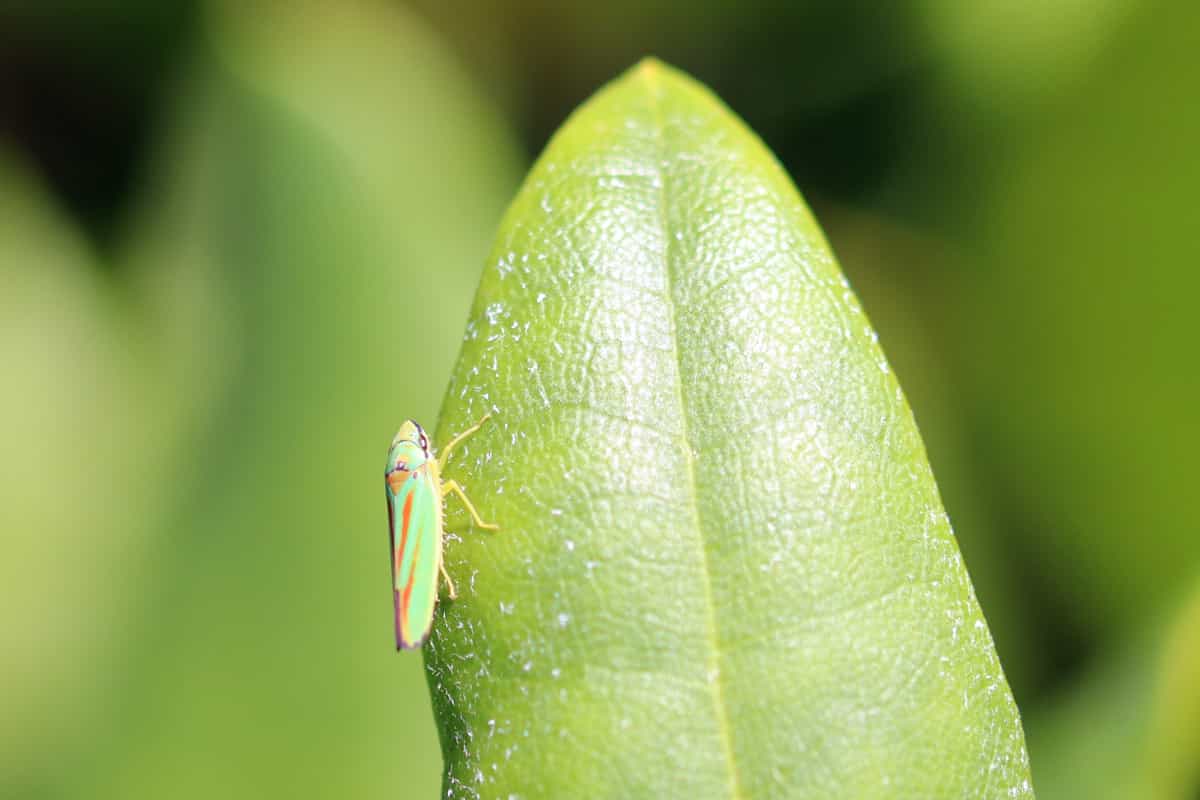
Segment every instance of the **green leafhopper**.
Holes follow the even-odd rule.
[[[485,415],[480,421],[454,438],[436,459],[425,431],[413,420],[405,421],[394,438],[389,450],[385,478],[388,506],[395,617],[396,648],[413,649],[423,644],[431,629],[440,575],[445,578],[450,599],[457,597],[455,587],[443,564],[444,506],[446,495],[456,494],[469,513],[475,525],[486,530],[499,530],[497,525],[483,522],[475,508],[456,481],[441,479],[442,471],[453,449],[466,438],[480,429],[491,415]]]

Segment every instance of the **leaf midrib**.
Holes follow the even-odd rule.
[[[680,413],[681,436],[690,500],[688,504],[697,538],[703,575],[704,596],[707,614],[709,646],[706,676],[711,691],[715,720],[719,733],[727,767],[730,797],[738,799],[744,796],[734,754],[733,735],[724,696],[721,639],[717,618],[706,537],[698,504],[699,493],[690,434],[683,382],[683,363],[680,351],[676,309],[673,244],[668,215],[669,203],[666,137],[666,125],[659,99],[659,68],[655,61],[644,61],[638,72],[646,86],[653,122],[653,132],[658,151],[656,167],[659,179],[658,216],[663,238],[663,267],[667,291],[666,305],[670,322],[672,353],[676,369],[675,391]]]

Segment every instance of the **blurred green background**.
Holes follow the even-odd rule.
[[[435,797],[441,761],[418,655],[392,652],[380,460],[399,421],[411,415],[433,426],[489,239],[524,170],[571,108],[642,55],[652,52],[710,84],[776,151],[817,212],[907,391],[1025,724],[1040,798],[1200,798],[1200,533],[1195,504],[1199,440],[1195,297],[1200,286],[1200,4],[1130,0],[692,1],[566,5],[537,0],[459,4],[98,1],[0,5],[0,508],[0,796],[18,798]],[[401,304],[421,324],[400,330],[390,312]]]

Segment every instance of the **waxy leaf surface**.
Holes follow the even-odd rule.
[[[495,419],[451,458],[445,476],[460,481],[499,533],[471,532],[465,512],[450,500],[447,563],[461,596],[443,601],[425,657],[445,758],[444,795],[451,797],[1032,797],[1021,723],[944,511],[911,413],[865,317],[802,198],[763,144],[707,90],[672,69],[648,60],[585,103],[553,138],[508,212],[480,286],[435,440],[442,443],[488,410]]]

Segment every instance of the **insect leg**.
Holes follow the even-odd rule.
[[[497,524],[484,522],[471,502],[467,497],[457,482],[452,480],[442,482],[442,490],[443,496],[450,494],[455,494],[460,500],[471,516],[474,523],[477,527],[487,530],[500,530]]]
[[[449,599],[454,600],[457,596],[456,588],[451,578],[445,568],[443,560],[439,560],[439,570],[447,585],[448,595]]]
[[[438,463],[439,471],[443,470],[452,450],[465,439],[479,430],[490,417],[490,413],[484,415],[478,422],[452,439],[442,450],[441,454],[438,458]]]

